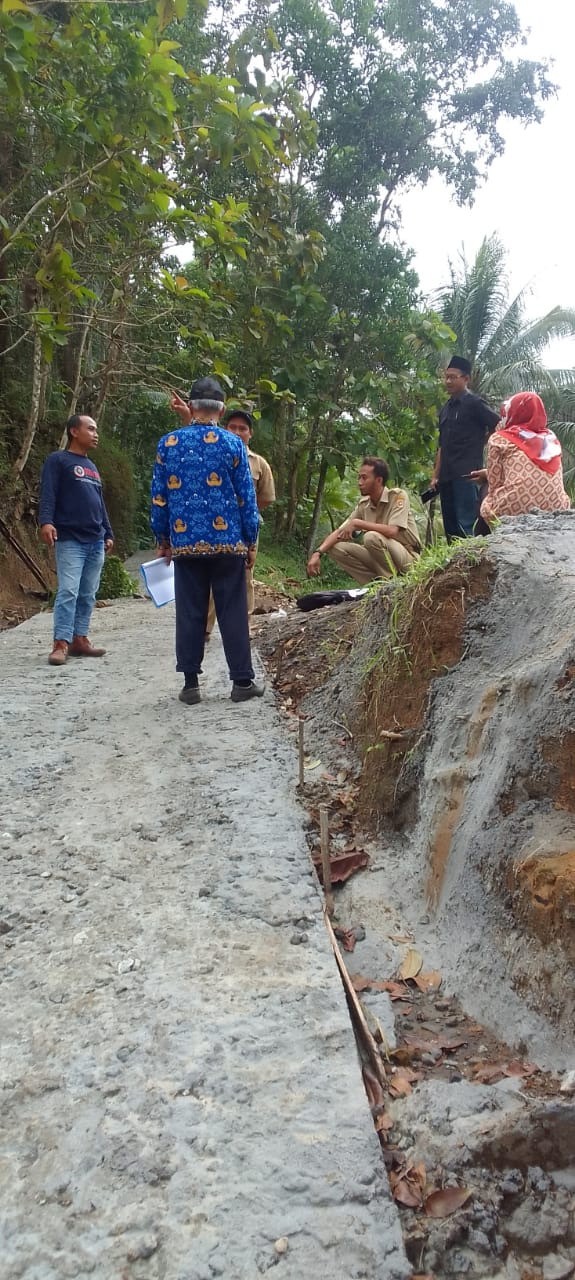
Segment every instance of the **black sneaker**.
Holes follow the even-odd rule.
[[[254,698],[263,696],[264,692],[264,686],[259,686],[253,681],[247,686],[232,683],[231,701],[238,703],[248,701]]]
[[[180,701],[188,705],[193,705],[201,702],[201,694],[198,683],[197,677],[190,679],[186,678],[185,683],[178,696]]]

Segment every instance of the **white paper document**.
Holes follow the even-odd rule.
[[[161,607],[173,601],[175,597],[174,574],[173,562],[168,565],[165,558],[161,557],[142,564],[140,570],[146,590],[157,607]]]

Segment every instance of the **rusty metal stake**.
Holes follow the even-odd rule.
[[[329,849],[329,829],[328,806],[324,804],[319,806],[320,826],[320,843],[324,891],[327,915],[331,917],[334,911],[334,903],[332,889],[330,860]]]

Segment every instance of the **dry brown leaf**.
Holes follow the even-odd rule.
[[[420,973],[413,979],[418,989],[423,992],[428,992],[437,990],[441,987],[442,981],[442,977],[439,971],[430,971],[425,973]]]
[[[412,941],[412,937],[410,935],[398,934],[389,935],[390,940],[398,944],[403,943],[408,943]]]
[[[353,930],[340,928],[336,926],[334,929],[334,933],[336,937],[346,951],[353,952],[357,941],[356,936]]]
[[[486,1084],[502,1079],[505,1073],[505,1067],[501,1064],[483,1064],[476,1068],[474,1072],[474,1080],[479,1083]]]
[[[376,1132],[381,1133],[389,1133],[393,1126],[393,1119],[388,1113],[384,1112],[375,1118],[374,1123]]]
[[[372,980],[359,974],[349,975],[353,987],[356,992],[360,993],[372,987]]]
[[[397,1001],[399,1000],[408,1001],[412,998],[408,988],[400,983],[389,981],[381,984],[381,989],[388,992],[392,1001]]]
[[[413,948],[410,948],[407,953],[398,971],[398,976],[405,981],[409,979],[414,978],[419,974],[423,964],[423,959],[420,953]]]
[[[369,989],[376,991],[387,991],[390,995],[391,1000],[410,1000],[410,996],[408,988],[399,983],[383,980],[371,979],[359,974],[350,975],[355,991],[360,992]]]
[[[412,1091],[411,1085],[406,1078],[398,1074],[391,1079],[389,1083],[389,1092],[395,1097],[406,1097],[410,1095]]]
[[[394,1062],[403,1065],[409,1065],[414,1059],[416,1055],[416,1051],[409,1046],[402,1046],[391,1051],[390,1052],[390,1057]]]
[[[392,1193],[395,1200],[399,1203],[407,1207],[416,1208],[420,1208],[422,1203],[421,1191],[405,1179],[399,1179],[392,1188]]]
[[[421,1051],[428,1051],[434,1048],[438,1048],[446,1052],[452,1052],[466,1044],[468,1041],[464,1038],[452,1038],[440,1036],[432,1036],[425,1038],[409,1033],[405,1033],[404,1038],[407,1045],[413,1049]]]
[[[426,1172],[424,1163],[419,1164],[390,1171],[390,1186],[394,1197],[399,1203],[411,1208],[420,1208],[423,1203],[423,1194],[426,1182]]]
[[[534,1064],[527,1062],[522,1062],[518,1060],[513,1060],[504,1067],[505,1075],[510,1076],[530,1076],[539,1072],[539,1068]]]
[[[461,1187],[447,1187],[433,1192],[427,1197],[424,1203],[424,1212],[429,1216],[437,1218],[445,1218],[460,1209],[472,1195],[471,1189]]]

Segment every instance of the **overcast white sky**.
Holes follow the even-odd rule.
[[[430,292],[448,280],[448,258],[454,259],[463,242],[468,258],[472,258],[485,235],[497,231],[509,252],[508,263],[511,289],[515,292],[530,283],[529,315],[535,318],[557,305],[575,306],[575,184],[572,143],[575,114],[575,77],[572,70],[575,41],[575,0],[514,0],[523,27],[531,30],[524,56],[553,59],[552,78],[559,87],[558,97],[547,104],[543,123],[524,128],[513,122],[504,127],[507,144],[504,155],[494,162],[472,208],[459,209],[441,180],[432,180],[424,190],[411,193],[402,202],[403,220],[402,239],[416,251],[415,264],[424,292]],[[553,344],[547,363],[575,365],[575,340]]]

